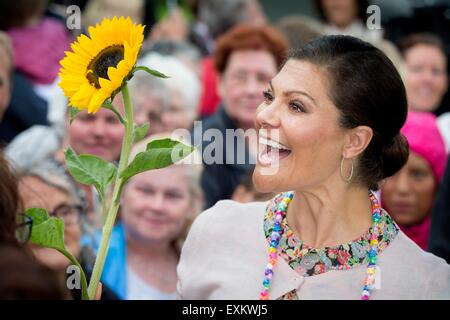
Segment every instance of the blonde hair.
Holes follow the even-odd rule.
[[[186,222],[178,236],[172,241],[172,245],[176,252],[179,254],[192,224],[195,219],[202,210],[203,206],[203,194],[201,186],[201,177],[203,169],[202,164],[194,161],[193,159],[199,156],[198,151],[194,150],[195,151],[184,159],[175,163],[174,165],[185,167],[188,178],[189,194],[190,192],[191,202],[192,214],[188,216]],[[169,133],[158,133],[148,137],[134,145],[131,151],[130,158],[131,160],[139,153],[145,151],[148,143],[155,140],[167,138],[171,138],[172,140],[177,140],[186,144],[190,144],[186,139],[179,137],[176,139]]]
[[[12,75],[13,67],[13,54],[11,41],[6,33],[2,31],[0,31],[0,48],[3,48],[6,54],[6,55],[8,62],[8,73]]]
[[[111,18],[115,16],[130,16],[133,22],[137,23],[141,23],[143,20],[143,9],[145,0],[129,0],[125,1],[121,0],[89,0],[84,11],[84,24],[86,27],[90,26],[94,26],[99,23],[105,18]]]

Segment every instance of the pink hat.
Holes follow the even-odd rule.
[[[408,115],[407,119],[401,131],[408,141],[410,147],[410,151],[422,156],[430,165],[438,182],[440,181],[445,169],[447,158],[445,146],[443,139],[437,127],[436,118],[432,113],[426,112],[414,112],[410,111]]]

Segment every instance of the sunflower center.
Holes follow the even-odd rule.
[[[107,73],[109,67],[116,67],[120,61],[124,58],[124,45],[112,45],[102,50],[89,64],[87,68],[87,73],[86,77],[90,83],[100,90],[99,77],[104,78],[110,80]]]

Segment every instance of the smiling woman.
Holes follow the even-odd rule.
[[[327,36],[315,40],[292,52],[279,73],[273,78],[264,94],[265,100],[258,108],[255,121],[262,148],[253,177],[256,188],[262,192],[278,192],[277,196],[268,202],[241,204],[231,201],[221,201],[197,218],[185,243],[178,268],[178,293],[185,299],[361,299],[450,299],[450,267],[442,260],[421,250],[401,231],[370,190],[378,188],[378,182],[396,173],[408,160],[407,140],[399,133],[407,117],[406,93],[401,79],[393,64],[380,50],[365,42],[349,36]],[[380,272],[381,268],[383,272],[382,286]]]
[[[436,118],[433,114],[425,112],[410,112],[405,125],[401,130],[408,140],[410,151],[410,156],[405,166],[396,174],[385,181],[381,187],[383,204],[406,234],[422,248],[426,250],[428,246],[428,240],[431,221],[431,212],[441,179],[443,175],[447,158],[445,146],[436,124]]]
[[[417,34],[413,34],[404,39],[401,44],[401,49],[407,66],[406,79],[405,83],[408,95],[408,102],[410,110],[415,111],[422,111],[433,112],[438,108],[448,88],[447,61],[444,45],[441,39],[432,34],[422,33]]]

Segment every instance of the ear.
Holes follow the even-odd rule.
[[[344,147],[343,152],[343,158],[354,158],[363,153],[369,144],[372,139],[373,135],[373,131],[370,127],[366,126],[359,126],[355,128],[350,130],[349,130]]]

